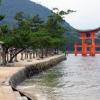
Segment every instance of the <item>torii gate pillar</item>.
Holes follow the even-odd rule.
[[[91,39],[92,43],[90,49],[90,54],[91,56],[95,56],[96,51],[95,38],[95,32],[91,32]]]

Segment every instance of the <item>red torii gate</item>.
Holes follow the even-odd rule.
[[[100,52],[98,52],[97,53],[96,48],[100,48],[100,45],[96,45],[95,42],[95,37],[96,39],[95,35],[99,30],[100,32],[100,26],[99,28],[92,30],[83,30],[85,31],[81,30],[78,30],[78,31],[80,34],[80,38],[82,41],[81,45],[79,45],[75,43],[74,48],[74,53],[76,57],[78,53],[79,54],[82,54],[82,56],[87,56],[85,55],[90,54],[90,56],[95,56],[95,54],[100,54]],[[86,43],[87,40],[90,40],[92,42],[90,44]],[[78,51],[78,48],[81,48],[81,52]]]

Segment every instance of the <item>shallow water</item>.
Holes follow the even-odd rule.
[[[56,66],[36,76],[32,77],[32,78],[25,81],[17,88],[19,88],[23,90],[32,96],[35,95],[38,99],[39,100],[99,100],[100,98],[100,55],[96,55],[95,57],[86,56],[88,57],[83,57],[80,55],[76,57],[72,54],[70,54],[69,56],[68,54],[68,59],[62,62]]]

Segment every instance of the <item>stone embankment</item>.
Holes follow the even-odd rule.
[[[13,72],[9,71],[10,68],[8,68],[8,70],[5,70],[9,72],[8,76],[5,75],[3,79],[3,81],[1,81],[2,82],[1,86],[0,86],[2,90],[0,91],[0,100],[8,100],[7,98],[7,96],[12,98],[10,99],[9,100],[32,100],[32,98],[28,96],[28,95],[16,89],[16,86],[19,85],[20,83],[23,82],[25,79],[29,78],[34,75],[37,74],[43,71],[44,71],[54,66],[53,66],[66,59],[65,55],[63,54],[62,55],[57,55],[52,57],[49,57],[49,58],[45,58],[43,60],[41,60],[35,63],[31,63],[26,65],[27,66],[16,68],[16,70],[13,70]],[[4,97],[3,97],[4,95],[6,96],[6,98],[4,99]],[[4,81],[4,79],[6,80],[7,79],[7,81]],[[8,91],[6,91],[7,89]],[[12,94],[11,96],[10,94]],[[16,97],[17,99],[15,99]],[[2,72],[3,70],[1,71]],[[5,94],[2,94],[5,93]],[[35,100],[35,97],[34,100]],[[13,73],[11,74],[11,73]],[[7,85],[9,85],[7,86]],[[3,98],[1,99],[1,98]],[[5,73],[6,74],[6,73]],[[6,77],[5,76],[6,76]],[[9,78],[8,78],[9,77]],[[2,92],[3,92],[3,93]]]

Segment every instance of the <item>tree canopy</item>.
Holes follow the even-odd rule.
[[[47,53],[49,49],[49,53],[51,50],[52,54],[53,52],[56,53],[60,50],[62,50],[66,49],[65,45],[66,43],[66,39],[64,34],[66,30],[63,26],[62,24],[64,20],[63,21],[63,16],[70,13],[72,11],[63,12],[65,11],[58,11],[57,13],[51,12],[53,13],[49,16],[48,17],[47,21],[43,21],[40,17],[39,15],[29,16],[25,15],[25,13],[24,12],[20,12],[16,13],[15,17],[14,18],[16,21],[16,26],[18,27],[13,27],[12,30],[8,28],[8,26],[3,24],[1,25],[0,26],[0,34],[1,32],[0,40],[4,42],[5,49],[5,54],[7,54],[9,50],[13,51],[13,57],[12,55],[9,61],[12,61],[15,56],[18,56],[16,55],[24,50],[29,49],[37,51],[37,50],[41,51],[42,57],[44,52]],[[0,18],[1,22],[4,18],[4,16],[1,16]],[[44,54],[46,55],[48,54]]]

